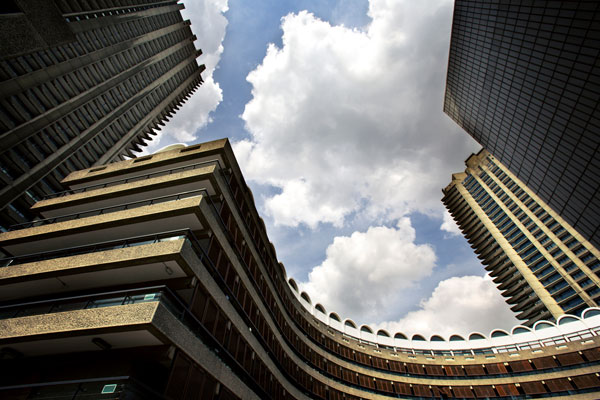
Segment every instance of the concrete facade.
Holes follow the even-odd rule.
[[[553,322],[539,321],[530,327],[518,326],[509,332],[497,330],[488,335],[474,332],[467,337],[434,335],[430,338],[378,331],[343,320],[334,312],[327,314],[324,306],[311,304],[309,295],[299,292],[276,255],[227,140],[219,140],[74,172],[63,180],[66,190],[35,205],[43,218],[0,234],[0,247],[11,256],[1,261],[0,281],[0,397],[32,399],[41,393],[73,398],[80,394],[101,398],[101,392],[114,390],[115,398],[148,399],[283,399],[492,398],[507,399],[545,397],[596,399],[600,388],[600,308],[587,308],[579,317],[566,315]]]
[[[194,47],[195,38],[190,29],[190,22],[182,19],[180,11],[184,6],[173,1],[129,0],[78,1],[74,0],[14,0],[0,16],[0,153],[0,229],[5,230],[12,224],[26,222],[37,216],[29,209],[35,202],[61,189],[59,182],[72,171],[133,156],[132,150],[139,151],[157,130],[202,83],[201,73],[205,67],[197,64],[196,59],[202,52]]]
[[[453,174],[451,183],[444,189],[443,202],[471,244],[517,316],[531,325],[540,319],[554,320],[566,313],[578,315],[588,307],[596,307],[600,298],[600,251],[581,235],[498,160],[483,149],[466,160],[467,168],[464,173]]]

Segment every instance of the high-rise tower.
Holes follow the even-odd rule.
[[[201,53],[193,44],[195,38],[190,29],[190,21],[183,21],[180,10],[184,7],[176,1],[130,0],[8,0],[1,3],[0,16],[0,228],[30,220],[35,216],[28,209],[36,201],[61,188],[58,182],[70,172],[130,156],[159,128],[202,82],[200,74],[205,67],[197,65],[196,59]]]
[[[455,4],[444,107],[445,112],[544,201],[595,246],[600,247],[600,124],[600,65],[597,60],[600,55],[600,1],[455,0]]]
[[[467,167],[464,173],[453,174],[451,183],[444,189],[443,201],[505,297],[518,318],[528,321],[529,326],[539,319],[555,319],[565,313],[578,314],[585,308],[598,305],[600,301],[600,252],[574,229],[498,160],[482,149],[478,154],[470,156],[466,161]]]

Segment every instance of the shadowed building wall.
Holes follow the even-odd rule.
[[[457,0],[455,4],[444,107],[446,113],[596,247],[600,246],[600,119],[600,66],[597,62],[600,50],[600,1]]]
[[[190,22],[182,19],[180,10],[184,7],[176,1],[128,0],[99,0],[95,1],[61,0],[13,0],[3,3],[0,14],[0,228],[6,229],[9,225],[30,220],[35,216],[28,210],[34,202],[61,188],[58,182],[72,171],[132,156],[178,108],[202,82],[200,74],[205,66],[198,66],[196,59],[201,53],[193,44],[195,38],[190,29]]]

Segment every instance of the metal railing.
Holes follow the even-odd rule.
[[[168,292],[169,295],[174,296],[166,286],[153,286],[142,288],[105,292],[35,301],[0,306],[0,320],[5,319],[70,311],[130,304],[158,301],[163,302],[163,293]]]
[[[220,169],[224,169],[218,159],[214,159],[184,166],[171,168],[150,173],[142,174],[127,178],[123,178],[99,184],[95,184],[76,189],[71,189],[51,194],[44,196],[44,200],[80,193],[86,192],[89,190],[104,188],[121,184],[144,180],[149,178],[163,176],[185,171],[193,170],[212,164],[216,164]]]
[[[123,248],[179,239],[187,236],[189,230],[176,230],[172,231],[167,231],[154,234],[137,236],[117,240],[105,241],[87,245],[83,245],[54,250],[11,257],[0,259],[0,267],[12,266],[16,265],[68,256],[78,255]]]
[[[199,189],[168,195],[126,203],[78,212],[79,213],[68,214],[60,216],[36,220],[10,226],[7,231],[12,231],[45,225],[60,222],[68,221],[93,216],[97,216],[114,212],[167,202],[179,200],[199,195],[201,193],[209,194],[206,188]]]

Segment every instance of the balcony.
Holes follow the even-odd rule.
[[[169,231],[190,229],[194,231],[202,231],[207,224],[204,215],[213,213],[215,206],[202,189],[194,192],[136,203],[116,206],[106,210],[102,209],[33,222],[34,226],[0,234],[0,244],[11,256],[19,256],[34,253],[46,252],[65,248],[65,244],[72,247],[112,240],[117,240],[147,234]]]
[[[137,283],[189,277],[194,275],[190,266],[192,262],[186,248],[192,245],[189,241],[190,231],[172,231],[152,235],[148,235],[67,248],[46,252],[29,254],[0,260],[0,284],[3,288],[0,292],[0,302],[20,298],[25,294],[30,297],[48,294],[62,293],[109,286],[128,285]]]
[[[218,191],[218,184],[215,175],[222,170],[218,159],[179,167],[166,169],[151,173],[146,173],[126,178],[120,178],[103,183],[72,190],[68,190],[48,196],[35,204],[32,208],[45,218],[53,218],[61,215],[81,213],[96,209],[108,208],[125,203],[132,203],[160,197],[166,197],[180,193],[189,192],[204,188],[210,196],[214,196]]]

